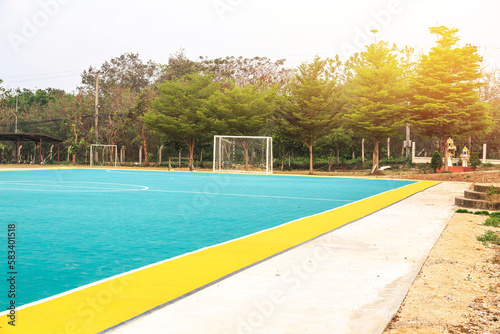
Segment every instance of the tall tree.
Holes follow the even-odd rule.
[[[220,84],[213,81],[211,77],[198,74],[191,74],[171,81],[166,81],[158,86],[158,96],[152,103],[151,109],[141,118],[148,127],[163,134],[168,138],[185,143],[189,147],[190,168],[193,169],[194,150],[196,146],[209,140],[214,130],[215,121],[208,107],[208,100],[214,93],[220,89]]]
[[[412,82],[412,95],[411,104],[412,122],[418,130],[423,134],[437,139],[439,151],[444,152],[446,163],[449,151],[445,149],[447,137],[467,135],[488,129],[491,121],[486,109],[486,105],[480,101],[479,92],[481,74],[480,69],[481,58],[476,47],[468,44],[462,47],[456,45],[459,40],[458,29],[439,26],[430,28],[430,32],[437,35],[437,46],[433,47],[428,54],[422,56],[417,67],[415,78]],[[448,170],[448,164],[445,163],[445,170]]]
[[[215,118],[219,120],[217,127],[219,134],[223,134],[241,136],[254,136],[263,135],[265,131],[265,127],[270,119],[275,107],[275,103],[277,87],[266,89],[262,88],[255,84],[249,84],[243,87],[232,82],[231,86],[215,93],[210,99],[209,106],[213,113]],[[245,167],[246,171],[249,167],[249,140],[242,140],[240,143],[244,153]]]
[[[161,74],[158,79],[158,83],[167,80],[171,80],[182,77],[188,74],[192,74],[201,70],[201,63],[193,61],[188,58],[184,49],[182,47],[179,51],[169,57],[167,65],[164,65],[161,69]]]
[[[302,141],[309,149],[309,158],[310,162],[309,173],[313,175],[313,148],[315,143],[337,125],[336,116],[342,108],[341,89],[339,75],[339,71],[341,64],[339,59],[321,59],[317,56],[311,63],[302,63],[286,88],[287,96],[283,104],[277,111],[276,121],[279,125],[279,130],[284,136]]]
[[[160,66],[152,61],[143,62],[140,58],[138,53],[126,53],[121,55],[103,63],[100,68],[92,67],[82,73],[82,82],[87,89],[94,92],[95,86],[95,73],[100,71],[99,84],[99,91],[101,95],[111,94],[114,87],[119,86],[127,87],[134,92],[139,92],[146,87],[152,85],[157,79],[161,72]]]
[[[142,117],[151,107],[152,102],[157,94],[157,90],[152,87],[147,87],[140,93],[133,107],[130,111],[127,117],[127,123],[125,124],[128,129],[131,127],[139,127],[140,140],[142,143],[144,151],[144,164],[147,168],[150,163],[149,159],[148,150],[148,141],[150,137],[150,132],[145,123]]]
[[[370,45],[360,55],[359,61],[353,68],[354,76],[349,86],[349,107],[345,117],[359,134],[372,139],[373,143],[373,160],[372,173],[377,172],[379,167],[379,143],[381,139],[394,135],[404,122],[405,101],[407,97],[407,85],[403,78],[403,69],[399,64],[396,46],[389,47],[388,43],[381,41]]]
[[[138,95],[145,89],[154,85],[158,80],[162,72],[161,66],[150,60],[145,62],[140,59],[139,54],[135,53],[126,53],[121,55],[103,63],[100,68],[90,67],[88,71],[84,71],[82,75],[83,90],[89,93],[95,94],[96,82],[96,72],[99,72],[99,136],[98,141],[104,140],[108,144],[117,144],[116,141],[119,135],[123,133],[126,120],[130,110],[137,102]],[[145,152],[145,163],[148,164],[147,143],[147,136],[144,136],[141,145]]]
[[[273,61],[265,57],[244,58],[231,56],[223,58],[209,59],[205,57],[200,57],[199,68],[204,72],[213,74],[216,81],[225,81],[232,80],[237,84],[243,86],[249,84],[268,87],[275,85],[282,87],[287,84],[292,72],[288,69],[284,68],[285,59]]]

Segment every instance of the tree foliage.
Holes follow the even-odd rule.
[[[341,93],[341,89],[338,71],[341,63],[338,58],[334,59],[327,58],[323,60],[317,57],[312,62],[301,64],[290,83],[286,88],[287,95],[285,100],[281,107],[277,110],[279,130],[284,136],[301,141],[308,146],[310,163],[309,172],[313,174],[313,148],[315,143],[337,125],[336,118],[342,107]]]
[[[158,96],[152,103],[151,109],[140,119],[150,128],[165,135],[169,139],[180,141],[186,144],[189,149],[189,158],[193,159],[195,147],[199,144],[210,140],[215,130],[215,122],[212,114],[208,106],[208,101],[213,94],[220,89],[220,84],[213,81],[212,77],[200,74],[192,74],[170,81],[166,81],[158,86]],[[193,168],[192,164],[193,160],[190,160],[190,167]]]
[[[468,44],[462,47],[456,45],[459,39],[457,35],[459,29],[441,26],[429,28],[430,32],[438,36],[437,45],[426,55],[422,56],[416,70],[416,74],[412,82],[412,94],[411,104],[412,124],[424,135],[438,139],[440,151],[445,153],[445,161],[447,161],[447,152],[444,148],[448,137],[462,136],[489,129],[491,121],[486,111],[486,105],[480,101],[479,91],[481,74],[480,69],[481,58],[476,47]]]
[[[285,61],[284,59],[273,61],[265,57],[244,58],[231,56],[223,58],[210,59],[206,57],[200,57],[199,67],[203,72],[212,74],[216,81],[224,82],[230,80],[236,84],[242,86],[250,84],[259,86],[268,87],[275,85],[282,87],[287,84],[291,71],[283,67]]]
[[[405,122],[405,101],[407,97],[407,86],[403,78],[404,73],[403,69],[399,64],[396,46],[391,47],[385,42],[381,41],[367,47],[366,51],[362,52],[358,61],[353,68],[354,76],[349,85],[349,106],[345,118],[359,134],[372,139],[374,148],[372,173],[379,169],[379,141],[395,134]]]

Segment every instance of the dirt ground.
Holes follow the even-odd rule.
[[[420,174],[416,173],[392,174],[388,174],[383,177],[396,178],[414,179],[423,180],[448,181],[459,182],[484,183],[488,184],[491,183],[500,183],[500,171],[477,171],[479,172],[456,173],[438,173]]]
[[[491,334],[500,333],[500,247],[495,245],[484,245],[475,238],[489,230],[500,232],[499,228],[483,226],[487,216],[468,214],[455,214],[448,224],[429,256],[400,309],[383,334],[457,334],[461,333],[474,334]],[[403,178],[429,180],[500,184],[500,172],[476,172],[472,173],[418,174],[407,175]]]

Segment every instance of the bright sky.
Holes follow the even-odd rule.
[[[332,57],[338,53],[343,59],[374,40],[369,30],[375,28],[379,30],[377,37],[402,47],[406,45],[424,49],[434,46],[435,37],[428,32],[428,28],[437,24],[460,28],[461,44],[469,43],[478,46],[486,62],[500,65],[500,19],[500,1],[496,0],[228,0],[141,0],[0,0],[0,48],[2,53],[0,75],[4,88],[58,88],[72,91],[81,83],[80,74],[90,66],[99,66],[105,61],[127,52],[138,52],[144,61],[149,59],[166,64],[169,56],[184,47],[188,57],[194,60],[200,56],[216,57],[235,56],[251,57],[262,56],[274,59],[287,58],[286,66],[294,67],[317,56]]]

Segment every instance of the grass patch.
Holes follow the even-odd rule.
[[[484,225],[489,226],[496,227],[500,227],[500,217],[496,216],[495,217],[491,217],[486,220],[484,224]]]
[[[476,215],[489,215],[489,212],[487,211],[477,211],[473,213]]]
[[[499,245],[500,243],[500,235],[499,235],[495,232],[491,230],[488,230],[482,235],[476,237],[477,240],[482,243],[486,246],[489,244],[494,244]]]

